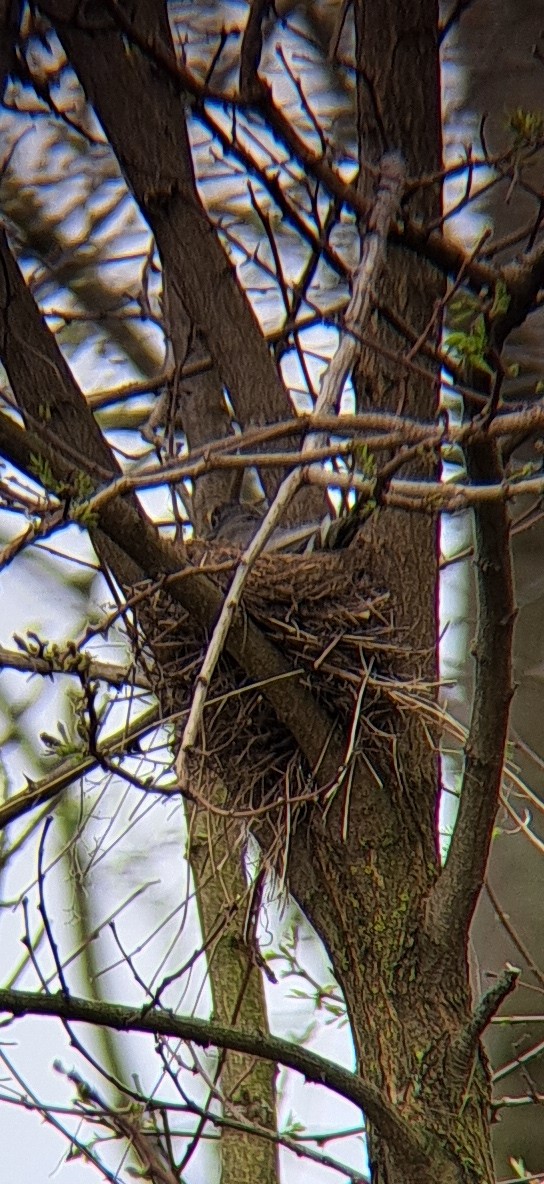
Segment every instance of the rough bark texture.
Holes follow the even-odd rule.
[[[15,392],[29,424],[41,429],[46,415],[45,438],[50,432],[54,450],[49,452],[53,468],[67,449],[68,459],[61,481],[82,466],[100,483],[117,471],[116,461],[92,417],[52,335],[48,331],[8,249],[5,235],[0,235],[0,352]],[[244,915],[234,911],[227,932],[221,934],[209,968],[215,1013],[224,1023],[236,1019],[242,1028],[266,1030],[266,1012],[258,973],[254,968],[244,989],[243,968],[247,963],[242,936]],[[242,1101],[242,1107],[269,1126],[275,1109],[274,1069],[263,1061],[255,1066],[252,1058],[225,1052],[221,1086],[227,1097]],[[125,550],[130,534],[135,544],[147,531],[133,501],[124,524],[122,503],[113,514],[117,527],[114,538],[100,530],[94,531],[94,544],[103,561],[109,565],[121,587],[127,590],[149,570],[149,565],[136,546]],[[223,1182],[250,1179],[256,1165],[263,1180],[271,1183],[277,1178],[275,1148],[271,1141],[252,1139],[238,1133],[227,1132],[224,1139]],[[203,876],[202,915],[204,941],[207,945],[223,906],[220,889],[234,902],[245,892],[240,850],[230,853],[219,840],[213,856],[223,866],[220,884],[209,883],[209,875]],[[188,853],[198,857],[194,876],[199,884],[199,871],[205,859],[198,845]],[[171,548],[171,571],[179,570],[183,553]],[[22,342],[31,339],[40,348],[33,352],[21,348]],[[19,459],[25,468],[30,460]]]
[[[341,842],[340,802],[323,827],[316,817],[293,837],[292,886],[327,946],[346,997],[360,1071],[400,1106],[405,1116],[451,1157],[457,1180],[493,1180],[489,1136],[487,1071],[478,1054],[469,1075],[456,1070],[453,1048],[471,1012],[466,959],[460,942],[450,946],[426,926],[426,903],[439,872],[436,846],[437,758],[417,721],[397,720],[398,736],[385,753],[372,794],[355,780],[352,786],[347,844]],[[431,0],[408,5],[391,3],[356,3],[359,117],[363,189],[373,184],[364,170],[364,161],[376,165],[385,150],[401,150],[412,177],[441,167],[441,126],[436,4]],[[435,677],[437,544],[435,520],[388,511],[376,514],[367,551],[374,581],[392,591],[399,631],[425,652],[418,674],[431,679]],[[408,414],[431,416],[435,408],[438,376],[430,374],[428,384],[413,378],[408,369],[369,349],[363,357],[358,388],[361,405],[405,410]],[[439,276],[401,250],[390,250],[386,288],[378,297],[409,321],[417,336],[424,331],[443,289]],[[371,1131],[373,1178],[378,1184],[403,1184],[411,1175]],[[417,196],[411,214],[421,217],[437,216],[439,192],[427,189]],[[399,351],[399,340],[382,320],[376,329],[377,343]]]
[[[208,966],[213,995],[213,1019],[222,1024],[236,1026],[248,1032],[265,1031],[266,1011],[262,974],[255,957],[256,948],[249,911],[248,885],[243,866],[244,846],[236,819],[225,820],[196,809],[190,815],[188,854],[195,884],[202,929],[208,943]],[[220,1055],[218,1084],[227,1106],[231,1103],[235,1117],[242,1115],[250,1121],[275,1130],[275,1066],[269,1062],[252,1058],[239,1053],[225,1051]],[[279,1176],[274,1143],[227,1127],[222,1132],[221,1148],[222,1184],[231,1180],[249,1184],[257,1178],[265,1184],[275,1184]],[[213,801],[225,802],[225,791],[217,784],[208,786],[206,792]],[[246,917],[248,934],[243,934]]]

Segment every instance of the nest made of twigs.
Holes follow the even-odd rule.
[[[349,734],[357,705],[357,732],[364,735],[365,758],[379,760],[380,749],[397,733],[400,714],[408,710],[424,712],[430,701],[423,683],[413,677],[410,683],[398,671],[418,670],[426,655],[416,653],[395,633],[393,607],[387,592],[372,588],[366,575],[363,548],[357,547],[346,550],[300,554],[266,553],[259,558],[248,575],[243,597],[243,609],[288,659],[317,700]],[[287,798],[311,797],[312,774],[289,731],[279,722],[266,697],[266,690],[243,675],[234,660],[225,652],[218,663],[207,697],[201,751],[196,754],[197,772],[211,772],[226,785],[231,808],[247,815],[269,803],[272,809]],[[164,596],[161,611],[146,609],[145,634],[156,657],[156,690],[166,714],[187,710],[208,640],[189,615],[180,613],[178,606],[164,614]],[[240,558],[240,551],[230,546],[196,540],[187,547],[189,561],[206,573],[226,592]]]

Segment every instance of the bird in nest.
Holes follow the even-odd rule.
[[[295,526],[276,528],[266,546],[266,552],[280,552],[301,553],[312,550],[335,550],[349,546],[362,523],[368,516],[365,505],[356,503],[351,510],[337,518],[311,522]],[[207,538],[241,548],[248,547],[265,515],[255,506],[233,500],[213,509],[209,517],[210,524],[207,533]]]

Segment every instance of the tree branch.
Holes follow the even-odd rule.
[[[77,1021],[125,1032],[138,1032],[188,1041],[204,1048],[217,1047],[276,1062],[300,1073],[310,1082],[324,1086],[360,1108],[387,1142],[395,1159],[419,1176],[419,1180],[434,1184],[437,1165],[433,1164],[415,1130],[379,1090],[348,1071],[305,1049],[280,1038],[251,1033],[196,1018],[177,1017],[164,1010],[151,1010],[145,1005],[141,1010],[122,1005],[90,1001],[60,994],[43,995],[13,990],[0,990],[0,1011],[19,1017],[27,1015],[56,1017],[73,1022]]]
[[[493,1017],[507,996],[516,988],[521,972],[518,968],[508,967],[497,977],[496,981],[482,997],[476,1006],[469,1021],[461,1031],[451,1047],[450,1060],[451,1067],[458,1077],[460,1089],[465,1091],[471,1074],[481,1037]]]
[[[345,315],[345,329],[338,346],[325,371],[316,403],[316,415],[325,414],[339,403],[346,379],[355,364],[360,351],[360,336],[372,311],[372,294],[378,282],[386,260],[387,232],[392,215],[400,203],[405,176],[404,163],[398,154],[387,154],[383,159],[375,206],[364,243],[361,261],[354,274],[351,298]],[[241,558],[214,629],[197,682],[176,762],[176,771],[181,784],[185,784],[188,776],[187,753],[195,744],[201,725],[208,687],[226,640],[233,619],[239,608],[244,587],[254,563],[283,517],[290,502],[303,482],[304,472],[302,467],[284,478],[272,505]],[[322,442],[320,435],[311,431],[301,444],[300,458],[302,464],[310,451]]]
[[[5,79],[10,75],[14,68],[16,63],[15,47],[19,36],[19,20],[18,5],[11,0],[0,0],[0,101],[3,96]]]
[[[354,1184],[370,1184],[368,1175],[346,1165],[322,1151],[315,1151],[299,1138],[280,1133],[256,1121],[250,1121],[244,1114],[242,1108],[230,1103],[225,1107],[227,1113],[220,1114],[209,1106],[198,1105],[194,1100],[187,1097],[181,1107],[184,1114],[193,1114],[200,1118],[199,1130],[211,1125],[220,1131],[230,1131],[245,1135],[250,1134],[288,1150],[298,1157],[343,1174]],[[85,1100],[81,1110],[92,1118],[96,1117],[113,1127],[120,1112],[111,1108],[95,1089],[73,1069],[64,1075],[77,1087],[80,1102],[83,1093]],[[152,1112],[156,1108],[140,1094],[138,1101],[146,1104]],[[175,1113],[178,1105],[172,1102],[168,1107]],[[25,1105],[24,1099],[13,1099],[15,1104]],[[183,1184],[183,1177],[176,1176],[175,1184]],[[221,1097],[221,1090],[216,1094]],[[3,1096],[0,1101],[7,1101]],[[149,1140],[143,1146],[148,1146]]]
[[[225,648],[252,680],[267,680],[263,691],[280,720],[286,725],[312,767],[319,765],[320,774],[325,784],[333,780],[343,760],[344,746],[341,729],[332,725],[328,715],[305,686],[303,677],[290,679],[283,677],[293,669],[279,651],[260,631],[250,618],[239,612],[234,619]],[[168,594],[183,607],[203,629],[210,629],[217,617],[224,599],[218,588],[203,572],[186,566],[183,549],[161,537],[153,526],[122,498],[118,497],[101,507],[98,528],[151,579],[175,577],[168,580]],[[19,468],[28,472],[36,455],[46,457],[57,480],[68,481],[72,470],[57,452],[50,452],[41,437],[22,429],[5,415],[0,418],[0,446]]]
[[[243,102],[239,95],[222,92],[201,81],[151,34],[145,34],[125,12],[117,0],[105,0],[106,5],[125,36],[159,67],[181,95],[191,94],[200,104],[207,99],[243,110],[247,107],[257,107],[264,120],[287,149],[289,158],[297,160],[306,173],[322,183],[327,192],[349,208],[365,223],[370,215],[373,203],[358,192],[355,186],[344,182],[324,156],[316,154],[298,135],[292,124],[275,104],[270,87],[259,78],[259,93],[254,92],[250,100]],[[462,268],[466,268],[467,281],[477,288],[493,287],[499,277],[498,270],[473,260],[469,265],[467,254],[460,246],[436,232],[429,232],[416,222],[405,219],[400,223],[394,223],[390,230],[391,239],[426,259],[446,274],[455,276]],[[70,19],[62,10],[58,1],[54,5],[51,0],[44,6],[51,20],[58,25],[59,36],[64,40],[64,30]]]
[[[85,401],[10,252],[5,235],[0,232],[0,351],[19,406],[38,426],[43,424],[41,436],[22,429],[4,414],[0,422],[0,444],[18,467],[35,477],[36,456],[47,459],[55,479],[71,489],[74,465],[63,458],[63,446],[79,448],[79,467],[97,480],[97,469],[101,480],[118,472],[117,464]],[[312,768],[318,764],[325,784],[333,780],[343,760],[344,747],[340,727],[331,727],[331,719],[300,679],[276,680],[293,668],[252,621],[239,612],[231,626],[226,649],[252,680],[267,678],[265,694],[279,719],[287,726]],[[144,571],[149,579],[160,579],[165,576],[180,576],[179,580],[169,581],[169,592],[205,630],[212,628],[224,601],[218,587],[200,571],[187,568],[183,546],[163,540],[135,503],[120,497],[101,507],[98,516],[100,531],[117,546],[118,554],[130,557],[137,571]],[[50,425],[56,434],[56,446],[48,447],[46,443]],[[49,419],[43,423],[43,404],[48,407]]]
[[[87,97],[99,117],[124,176],[154,236],[163,268],[170,310],[172,338],[197,332],[205,340],[222,383],[227,387],[240,423],[273,422],[290,414],[290,400],[255,315],[201,203],[195,186],[193,166],[186,125],[185,110],[189,72],[176,64],[165,2],[152,6],[141,0],[133,6],[134,18],[130,23],[135,43],[147,46],[144,53],[126,54],[126,33],[118,28],[121,7],[109,1],[103,4],[104,25],[87,30],[83,21],[75,21],[68,0],[49,0],[42,6],[56,30]],[[137,109],[143,93],[147,95],[145,123],[136,131],[131,112]],[[273,493],[282,476],[269,471],[264,475],[268,493]],[[305,490],[305,499],[316,503],[319,497],[316,491]],[[165,60],[175,65],[173,74],[162,67]]]
[[[239,87],[241,94],[250,98],[257,81],[257,74],[261,57],[263,40],[262,25],[270,5],[270,0],[250,0],[249,10],[240,50],[240,64]]]
[[[7,826],[39,806],[54,799],[61,793],[97,766],[97,754],[82,755],[64,760],[53,773],[37,782],[28,780],[28,786],[25,791],[15,794],[0,804],[0,832]],[[98,756],[106,763],[114,757],[125,754],[129,745],[159,725],[159,713],[157,705],[145,709],[131,727],[123,726],[100,745]]]
[[[64,675],[74,675],[87,681],[99,680],[107,683],[111,686],[122,687],[128,683],[141,689],[151,690],[149,680],[142,672],[136,672],[132,666],[123,667],[95,659],[81,650],[56,646],[52,649],[46,643],[42,645],[27,638],[22,638],[21,643],[24,648],[12,651],[0,645],[0,667],[43,676]]]
[[[108,494],[123,494],[129,490],[155,486],[188,478],[196,479],[206,466],[224,465],[230,467],[272,464],[287,467],[300,462],[291,452],[275,453],[271,446],[277,441],[280,449],[283,436],[301,437],[311,430],[346,439],[345,444],[316,449],[307,457],[308,463],[319,462],[350,451],[355,440],[362,439],[370,453],[397,449],[402,445],[420,445],[434,450],[444,446],[463,445],[488,439],[500,440],[510,436],[531,434],[544,427],[544,399],[538,399],[516,410],[499,411],[489,423],[477,418],[460,424],[420,420],[386,411],[364,411],[357,414],[321,414],[314,412],[301,414],[294,419],[259,427],[251,427],[238,435],[211,441],[204,446],[195,447],[186,458],[159,464],[146,464],[135,475],[125,473],[109,486]],[[260,449],[266,443],[271,455],[260,456]]]
[[[514,692],[512,681],[512,643],[516,608],[514,595],[509,516],[505,500],[491,505],[482,500],[474,505],[475,555],[478,608],[477,634],[473,649],[476,665],[474,696],[469,734],[465,748],[465,764],[458,816],[445,867],[432,891],[428,904],[428,919],[436,937],[444,943],[465,940],[484,879],[494,821],[499,800],[511,702]],[[505,310],[492,322],[489,346],[498,355],[509,333],[524,322],[544,282],[544,244],[539,244],[520,262],[503,269],[509,297]],[[467,450],[467,470],[471,479],[489,490],[499,481],[504,488],[503,469],[497,444],[484,440],[470,444]]]
[[[509,537],[510,523],[506,502],[484,503],[474,505],[475,557],[478,610],[476,638],[472,648],[476,666],[473,704],[469,732],[465,748],[465,763],[458,815],[445,866],[430,896],[428,917],[436,939],[444,944],[464,943],[484,879],[494,821],[499,800],[511,702],[513,694],[511,662],[513,628],[516,614]],[[496,444],[483,442],[467,448],[467,465],[471,479],[481,484],[502,480],[502,468]]]

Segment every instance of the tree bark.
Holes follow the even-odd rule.
[[[469,1070],[457,1062],[456,1050],[469,1023],[471,1001],[463,942],[448,943],[428,921],[427,905],[440,874],[436,834],[439,787],[436,753],[418,719],[399,716],[392,726],[396,733],[373,760],[378,777],[372,795],[356,776],[351,787],[347,842],[341,842],[343,802],[336,802],[325,824],[316,815],[293,835],[291,886],[327,947],[346,998],[359,1071],[396,1103],[402,1112],[450,1162],[451,1177],[459,1181],[493,1181],[488,1113],[489,1083],[486,1064],[475,1043]],[[411,177],[441,168],[441,129],[437,5],[431,0],[410,4],[362,2],[355,3],[362,192],[369,193],[374,182],[364,165],[377,166],[384,151],[401,151]],[[433,518],[383,510],[373,516],[364,545],[373,584],[389,588],[395,607],[395,627],[409,646],[406,670],[432,682],[436,676],[437,629],[436,600],[438,573],[437,523]],[[375,329],[376,350],[364,350],[357,386],[360,406],[399,410],[418,416],[434,415],[440,376],[430,368],[427,384],[402,364],[402,344],[383,316]],[[436,272],[401,249],[389,247],[386,285],[378,297],[409,322],[417,338],[431,323],[444,283]],[[405,1184],[412,1176],[370,1126],[369,1145],[374,1184]],[[440,189],[429,187],[417,192],[409,214],[427,220],[440,214]],[[428,477],[431,468],[417,459],[417,473]],[[399,359],[392,363],[378,347],[385,346]],[[440,322],[429,330],[430,341],[436,341]]]
[[[248,1032],[267,1031],[267,1018],[262,974],[256,958],[257,947],[251,924],[244,928],[251,900],[243,865],[245,849],[237,819],[226,820],[196,807],[189,816],[188,856],[194,880],[203,935],[207,943],[208,967],[213,999],[213,1017],[219,1024],[237,1026]],[[220,1055],[218,1085],[228,1110],[229,1102],[235,1108],[233,1112],[274,1130],[276,1126],[275,1097],[276,1067],[271,1063],[225,1049]],[[265,1184],[275,1184],[279,1177],[275,1143],[227,1126],[221,1136],[221,1177],[223,1184],[232,1181],[250,1184],[257,1178]],[[206,780],[206,794],[215,802],[225,802],[226,793],[216,780]]]

